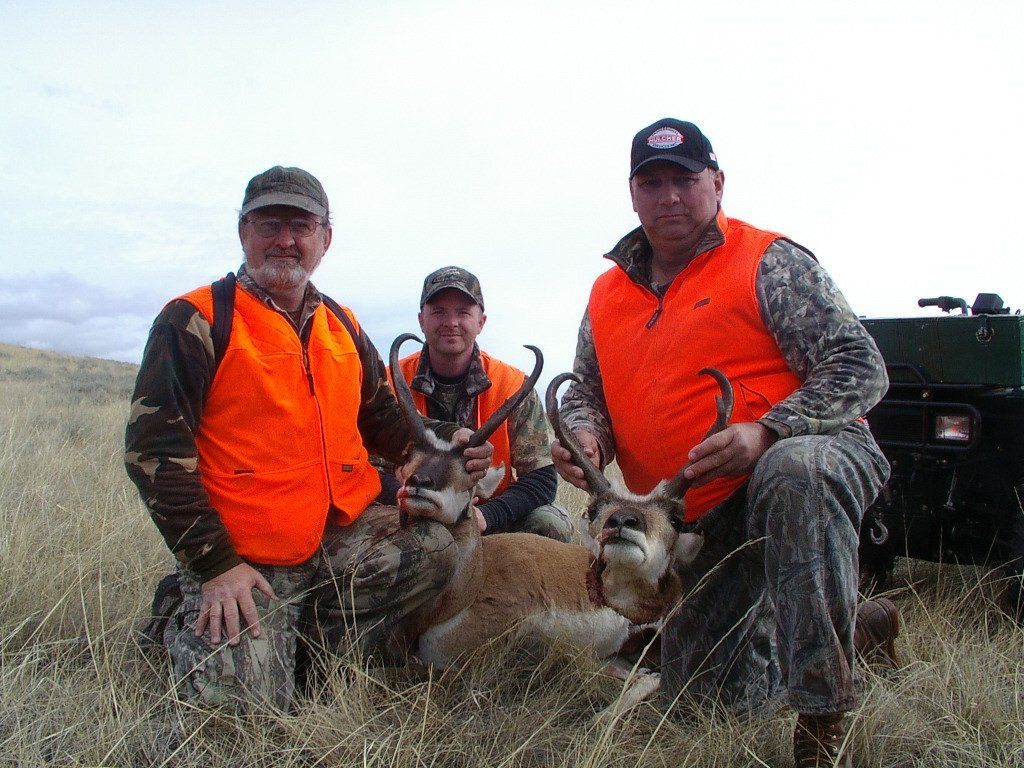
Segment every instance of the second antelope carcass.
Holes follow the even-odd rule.
[[[477,486],[465,471],[460,447],[440,440],[423,426],[404,377],[395,376],[396,394],[414,435],[398,497],[402,513],[406,518],[428,518],[444,524],[451,532],[459,552],[457,568],[445,590],[413,619],[406,636],[418,637],[417,654],[426,663],[448,667],[460,657],[509,632],[557,639],[606,657],[616,653],[629,636],[631,626],[657,620],[679,596],[679,581],[670,566],[678,535],[674,520],[683,513],[666,500],[646,505],[638,504],[639,497],[623,494],[619,503],[590,504],[590,530],[598,532],[596,556],[584,547],[525,533],[502,533],[481,537],[472,503],[474,495],[483,498],[493,492],[505,468],[492,468]],[[535,367],[518,391],[473,434],[469,445],[481,445],[536,384],[544,361],[539,350],[530,346],[536,357]],[[390,362],[395,371],[400,345],[416,336],[404,334],[391,345]],[[551,402],[561,377],[548,390],[548,411],[552,414]]]

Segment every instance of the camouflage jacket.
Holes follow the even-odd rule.
[[[196,436],[215,369],[211,326],[192,304],[181,299],[169,302],[153,322],[135,386],[125,440],[125,464],[166,543],[176,557],[205,581],[243,562],[231,545],[228,535],[200,480]],[[369,338],[360,328],[356,342],[363,374],[357,425],[367,450],[400,462],[411,434],[386,379],[383,363]],[[271,297],[248,276],[243,265],[238,272],[238,286],[261,300],[268,310],[287,316],[304,344],[308,343],[312,314],[321,302],[320,293],[309,283],[301,309],[292,316],[275,305]],[[451,424],[430,424],[442,436],[449,439],[458,427]]]
[[[876,345],[825,270],[817,262],[813,255],[786,239],[776,239],[765,251],[758,269],[756,287],[763,322],[777,344],[789,367],[804,382],[795,392],[772,407],[759,421],[782,437],[797,435],[835,433],[864,414],[883,396],[888,385],[884,364]],[[597,436],[605,465],[615,457],[615,446],[588,313],[584,313],[580,328],[574,370],[584,383],[570,385],[559,409],[567,428],[588,430]],[[657,295],[658,289],[651,280],[651,247],[641,227],[624,236],[606,256],[639,285]],[[713,219],[694,255],[699,255],[724,243],[724,234]]]
[[[508,429],[511,461],[516,479],[504,492],[480,505],[490,532],[506,530],[537,506],[553,503],[557,486],[557,478],[550,455],[550,446],[543,407],[536,391],[531,391],[520,405],[508,416]],[[425,396],[430,417],[474,428],[477,422],[477,395],[490,387],[492,383],[483,369],[478,346],[474,344],[474,350],[470,365],[464,377],[452,385],[436,377],[429,363],[429,350],[425,348],[409,387]]]

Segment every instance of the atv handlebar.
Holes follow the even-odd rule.
[[[962,314],[968,314],[968,306],[964,299],[950,296],[941,296],[932,298],[922,298],[918,300],[918,306],[921,307],[935,306],[947,313],[956,308],[960,309]]]

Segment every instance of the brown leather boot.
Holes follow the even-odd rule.
[[[833,714],[818,714],[798,713],[793,739],[794,760],[796,768],[852,768],[851,750],[847,741],[848,725],[845,713]]]
[[[882,597],[865,601],[858,606],[854,634],[854,646],[858,655],[869,663],[873,661],[885,664],[896,669],[899,665],[895,650],[894,641],[899,634],[900,626],[899,611],[895,604],[888,598]]]

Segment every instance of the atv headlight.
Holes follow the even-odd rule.
[[[971,418],[969,414],[939,414],[935,416],[934,437],[938,440],[966,443],[971,441]]]

